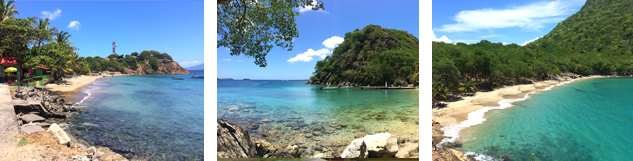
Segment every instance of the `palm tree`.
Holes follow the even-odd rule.
[[[53,43],[64,43],[69,45],[67,46],[70,46],[74,44],[75,43],[70,42],[69,39],[71,36],[68,32],[62,31],[55,31],[53,35]],[[71,52],[75,50],[79,50],[79,48],[75,47],[68,47],[70,48],[68,49],[72,51]]]
[[[445,84],[433,84],[432,92],[433,102],[443,100],[447,100],[448,96],[448,88],[443,85]]]
[[[37,31],[44,32],[39,34],[38,33],[35,44],[37,46],[41,46],[44,40],[49,41],[51,40],[51,35],[56,31],[56,27],[50,28],[49,30],[50,24],[50,22],[48,18],[45,19],[39,18],[39,21],[35,22],[35,28],[39,30]]]
[[[14,3],[14,0],[4,1],[6,0],[0,0],[0,21],[3,21],[13,17],[14,14],[19,14],[17,10],[15,8],[18,6],[12,3]]]
[[[475,86],[475,85],[470,78],[466,78],[462,84],[461,82],[461,86],[459,90],[462,92],[470,92],[475,93],[477,89]]]

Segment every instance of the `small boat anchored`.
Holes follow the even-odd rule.
[[[195,72],[193,77],[192,75],[191,78],[198,79],[204,79],[204,76],[198,76]]]
[[[172,76],[172,80],[184,80],[186,78],[178,78],[174,76]]]

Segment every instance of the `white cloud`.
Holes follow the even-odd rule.
[[[61,16],[61,12],[63,12],[59,9],[57,9],[53,12],[47,11],[42,11],[41,13],[43,18],[47,18],[51,20],[53,20],[58,17]]]
[[[448,39],[446,35],[444,35],[440,38],[437,38],[435,34],[434,33],[433,31],[432,35],[433,33],[433,41],[440,42],[450,43],[454,42],[452,40]]]
[[[231,59],[229,58],[225,59],[221,59],[224,61],[231,61]]]
[[[342,43],[345,40],[342,37],[334,36],[331,37],[322,42],[322,44],[326,47],[330,49],[334,49],[337,45]]]
[[[67,27],[68,28],[75,30],[79,30],[79,28],[81,25],[79,21],[71,21]]]
[[[507,45],[507,42],[502,42],[503,45]]]
[[[312,6],[308,6],[304,8],[305,7],[300,7],[299,6],[298,11],[301,13],[309,11],[313,11],[313,7],[311,7],[317,5],[317,1],[315,0],[313,1],[312,2]],[[317,10],[320,12],[328,13],[327,11],[323,10]]]
[[[191,67],[195,65],[198,65],[204,63],[204,61],[182,61],[177,63],[180,63],[178,64],[185,68]]]
[[[560,22],[563,19],[574,12],[574,8],[581,6],[585,3],[584,0],[557,0],[553,1],[538,2],[521,6],[513,7],[506,9],[492,9],[490,8],[474,10],[464,10],[455,15],[454,20],[458,22],[454,24],[447,24],[436,30],[438,31],[451,32],[457,32],[478,31],[484,29],[506,28],[517,27],[530,30],[543,28],[544,24]]]
[[[523,46],[524,46],[538,39],[544,37],[542,36],[538,37],[537,37],[531,40],[526,41],[522,44],[520,45]]]
[[[327,56],[327,54],[331,53],[330,50],[324,48],[322,49],[316,50],[316,51],[312,49],[308,49],[308,51],[301,53],[294,57],[286,61],[292,63],[293,63],[297,61],[302,61],[307,62],[311,60],[313,60],[312,56],[317,56],[323,59]]]
[[[238,62],[242,62],[242,60],[235,60]]]
[[[299,54],[294,57],[287,60],[287,62],[293,63],[298,61],[302,61],[306,62],[310,61],[314,59],[313,57],[316,56],[321,57],[319,58],[324,59],[327,55],[332,53],[334,48],[339,44],[343,42],[345,40],[341,37],[337,36],[333,36],[321,42],[323,43],[321,44],[327,48],[322,48],[318,50],[315,50],[311,48],[309,49],[305,52]]]

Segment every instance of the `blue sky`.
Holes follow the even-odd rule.
[[[175,61],[179,62],[181,66],[187,67],[203,63],[204,59],[204,22],[204,12],[203,1],[187,0],[183,1],[91,1],[87,2],[81,1],[15,1],[19,13],[18,18],[36,17],[51,18],[51,27],[68,32],[72,35],[69,40],[81,50],[76,51],[81,56],[98,56],[105,57],[112,54],[112,42],[116,40],[117,46],[116,51],[120,54],[129,54],[146,50],[153,50],[170,54]]]
[[[580,10],[586,0],[530,0],[518,1],[496,0],[479,1],[459,0],[453,0],[449,1],[433,1],[432,22],[433,36],[433,41],[440,41],[452,43],[462,42],[469,43],[476,43],[482,40],[487,40],[491,42],[498,43],[497,42],[510,44],[514,43],[523,45],[543,36],[550,32],[558,23]]]
[[[244,78],[259,79],[275,79],[279,80],[292,79],[309,79],[313,72],[316,61],[324,59],[320,56],[331,55],[332,48],[337,46],[341,42],[345,33],[350,32],[356,29],[361,29],[370,24],[378,25],[384,28],[403,30],[419,38],[419,2],[416,0],[400,0],[396,1],[370,0],[347,0],[343,1],[335,0],[323,0],[325,11],[313,11],[311,10],[303,12],[296,19],[297,28],[299,31],[299,37],[294,39],[294,47],[292,51],[287,51],[279,47],[274,47],[268,54],[266,58],[268,65],[265,69],[254,64],[254,59],[243,56],[231,56],[229,50],[223,47],[217,49],[217,74],[219,78],[229,78],[240,79]]]

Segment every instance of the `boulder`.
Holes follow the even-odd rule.
[[[360,139],[355,139],[343,152],[341,155],[341,158],[367,158],[368,156],[367,147],[363,139],[365,138],[358,138]]]
[[[53,124],[48,128],[47,132],[51,133],[56,140],[57,141],[61,144],[64,145],[69,145],[69,144],[71,140],[67,133],[66,132],[60,128],[57,124]]]
[[[39,126],[28,126],[24,125],[21,127],[21,131],[26,134],[28,135],[29,134],[37,132],[43,132],[46,130]]]
[[[42,117],[34,114],[27,114],[22,116],[19,118],[25,122],[23,123],[36,122],[40,122],[45,120],[46,119]]]
[[[398,148],[397,141],[396,137],[388,133],[379,133],[381,134],[369,135],[364,137],[364,142],[365,142],[367,146],[367,150],[370,158],[393,158],[398,151],[399,150]]]
[[[114,152],[108,148],[104,147],[98,147],[96,150],[95,160],[110,160],[123,161],[127,161],[127,159],[121,155],[117,153]]]
[[[65,102],[64,104],[68,106],[72,106],[73,104],[73,102],[69,101]]]
[[[379,133],[381,134],[369,135],[362,138],[356,139],[347,147],[341,155],[342,158],[394,158],[399,149],[398,150],[397,140],[394,136],[388,133]]]
[[[28,92],[28,96],[33,97],[37,95],[37,92]]]
[[[260,140],[256,141],[256,143],[257,151],[259,155],[260,156],[264,156],[265,154],[274,153],[276,149],[275,149],[273,145],[268,142],[267,142],[264,140]]]
[[[237,124],[229,122],[223,119],[217,119],[217,144],[218,158],[253,158],[257,157],[257,151],[255,143],[251,141],[249,133],[244,129]]]

